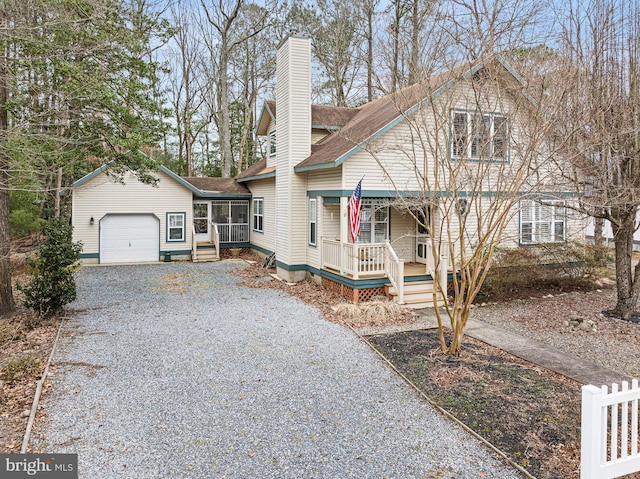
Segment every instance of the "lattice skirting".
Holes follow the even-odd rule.
[[[353,303],[357,303],[371,300],[374,296],[384,296],[385,292],[383,287],[356,289],[322,277],[322,286],[340,295]]]

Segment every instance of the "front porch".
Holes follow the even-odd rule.
[[[426,307],[434,307],[433,298],[434,278],[438,277],[441,285],[446,292],[449,270],[449,263],[443,255],[438,262],[432,256],[433,247],[431,240],[422,238],[422,256],[417,257],[421,262],[410,261],[400,258],[388,240],[382,243],[350,243],[323,237],[321,243],[321,267],[325,273],[323,282],[326,286],[353,301],[358,302],[382,294],[393,297],[398,303],[417,308]],[[441,305],[445,298],[440,298],[436,304]]]

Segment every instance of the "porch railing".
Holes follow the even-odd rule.
[[[387,276],[397,292],[397,302],[400,304],[404,304],[404,260],[399,258],[387,240],[385,243],[385,268],[387,272]]]
[[[363,244],[355,243],[343,243],[338,240],[322,237],[321,260],[322,267],[333,269],[343,275],[350,275],[355,279],[370,275],[386,276],[397,291],[397,299],[400,304],[404,303],[404,260],[399,258],[389,241],[382,243]],[[448,278],[449,260],[446,254],[441,254],[438,262],[432,253],[434,244],[429,239],[426,245],[428,253],[425,268],[425,274],[429,274],[435,280],[439,281],[440,287],[436,292],[439,297],[437,302],[446,301],[447,284]]]
[[[214,245],[216,253],[216,258],[220,260],[220,236],[218,227],[217,223],[213,222],[212,221],[211,236],[211,241]]]
[[[196,234],[196,230],[195,225],[192,225],[192,261],[197,261],[197,249]]]
[[[340,272],[340,274],[350,274],[354,279],[358,279],[362,276],[373,275],[386,275],[386,267],[385,263],[386,247],[385,243],[372,243],[368,244],[350,243],[344,243],[326,238],[322,238],[322,265]]]
[[[247,242],[249,239],[249,223],[213,223],[216,224],[219,232],[219,241],[224,243],[243,242]]]

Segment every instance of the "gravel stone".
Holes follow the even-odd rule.
[[[76,312],[67,324],[54,358],[53,390],[43,405],[48,420],[42,426],[45,440],[34,447],[52,453],[78,453],[80,478],[376,478],[414,478],[435,477],[515,479],[523,477],[472,436],[430,406],[347,328],[324,320],[316,309],[277,290],[244,288],[238,284],[242,279],[226,272],[241,267],[242,263],[224,261],[216,263],[167,263],[132,266],[85,267],[78,272],[78,298],[71,306]]]

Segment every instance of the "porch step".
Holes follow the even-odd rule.
[[[421,281],[417,282],[409,282],[404,284],[404,305],[413,309],[434,308],[433,295],[433,291],[434,285],[433,281]],[[385,289],[388,296],[391,296],[397,303],[397,291],[391,284],[386,284]],[[437,305],[439,307],[444,305],[444,300],[438,298]]]
[[[211,248],[204,249],[198,248],[197,250],[196,259],[193,260],[193,262],[211,262],[218,261],[216,250]]]

